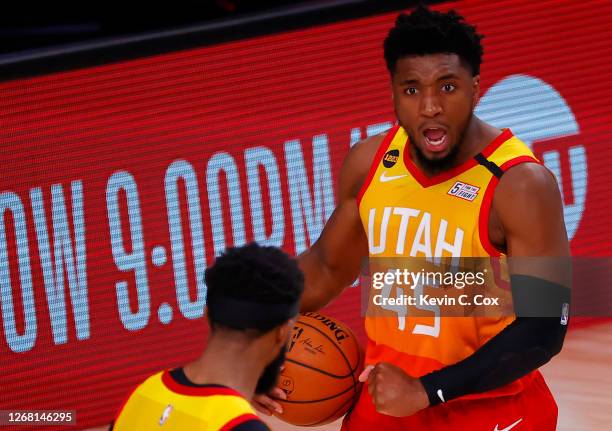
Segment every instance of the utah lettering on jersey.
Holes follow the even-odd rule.
[[[385,253],[389,251],[399,256],[404,255],[415,256],[419,253],[425,257],[442,256],[445,251],[452,257],[460,257],[461,253],[464,235],[464,230],[459,227],[449,228],[449,221],[443,218],[434,221],[432,226],[432,213],[408,207],[385,207],[383,208],[370,208],[368,216],[368,234],[369,252],[372,256]],[[412,238],[408,234],[408,228],[411,223],[417,224],[416,232]],[[377,213],[382,212],[379,223],[376,223]],[[388,246],[395,243],[395,250],[387,250]],[[398,228],[389,229],[389,223]],[[437,230],[433,233],[431,229],[437,226]],[[448,241],[447,236],[453,239]],[[378,239],[376,244],[374,238]]]

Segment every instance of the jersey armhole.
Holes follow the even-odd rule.
[[[494,257],[498,257],[503,253],[495,247],[490,240],[489,233],[489,219],[495,190],[501,178],[492,175],[485,191],[482,204],[479,212],[478,231],[481,244],[487,253]],[[502,164],[500,167],[503,172],[504,173],[511,168],[522,163],[532,163],[543,164],[538,160],[532,156],[524,155],[509,160]]]
[[[386,151],[396,134],[400,126],[396,125],[390,129],[385,137],[380,144],[378,148],[367,175],[365,180],[360,189],[357,196],[357,205],[359,206],[364,194],[369,186],[381,160]]]

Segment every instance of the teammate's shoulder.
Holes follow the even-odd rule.
[[[139,387],[152,384],[157,383],[163,380],[163,375],[168,371],[166,370],[161,370],[149,375],[140,383]]]

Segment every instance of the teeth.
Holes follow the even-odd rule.
[[[443,137],[437,140],[433,140],[428,138],[426,138],[429,144],[433,146],[437,146],[442,144],[445,138],[444,135]]]

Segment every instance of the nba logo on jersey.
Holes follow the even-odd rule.
[[[463,182],[457,181],[446,194],[453,196],[458,197],[465,200],[472,201],[477,197],[480,188]]]
[[[562,312],[560,322],[561,325],[567,325],[569,316],[569,304],[567,303],[563,303],[562,308]]]
[[[164,425],[171,413],[173,409],[173,407],[170,403],[164,410],[161,417],[160,416],[159,424],[160,426]]]

